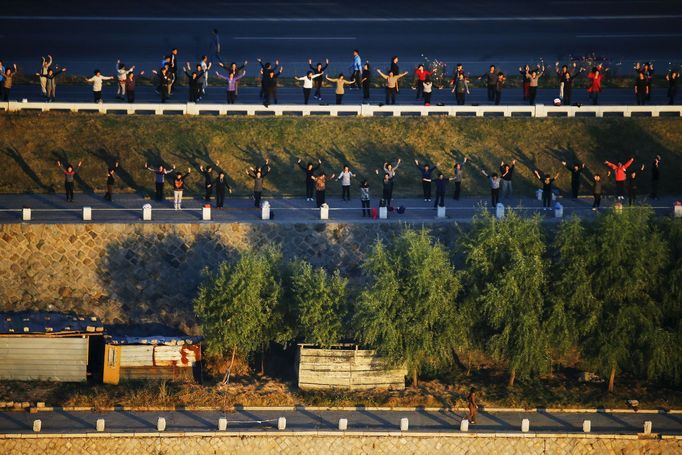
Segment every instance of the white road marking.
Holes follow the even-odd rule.
[[[682,37],[682,33],[662,33],[658,34],[654,33],[627,34],[610,34],[607,33],[603,34],[580,34],[575,37],[579,39],[594,38],[650,38],[673,37]]]
[[[322,40],[356,40],[356,37],[307,37],[309,36],[301,37],[289,37],[285,36],[271,37],[242,36],[241,36],[233,37],[233,39],[238,40],[313,40],[317,41]]]
[[[0,16],[0,20],[31,21],[98,21],[121,22],[254,22],[358,22],[363,23],[382,22],[508,22],[523,21],[527,22],[566,21],[604,21],[682,19],[682,15],[678,14],[665,15],[661,14],[654,14],[650,15],[606,15],[584,16],[525,16],[503,17],[159,17],[131,16],[127,17],[121,16],[26,16],[18,15]]]

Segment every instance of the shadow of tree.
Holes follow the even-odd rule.
[[[144,193],[147,189],[143,186],[138,184],[132,175],[127,169],[130,169],[135,164],[128,162],[126,162],[120,158],[118,154],[114,154],[105,146],[92,150],[92,154],[103,162],[105,170],[113,167],[118,160],[119,166],[116,170],[116,174],[120,180],[124,182],[127,187],[133,189],[138,193]]]
[[[20,152],[14,146],[9,146],[2,150],[5,155],[14,160],[23,172],[43,191],[51,193],[55,193],[55,188],[51,185],[46,185],[24,158]]]

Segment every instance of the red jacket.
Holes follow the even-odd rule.
[[[615,175],[615,181],[626,181],[626,172],[629,166],[633,163],[634,159],[630,158],[626,163],[619,166],[610,162],[606,161],[606,165],[610,167],[614,171]]]
[[[427,75],[432,75],[432,71],[420,70],[418,69],[414,71],[417,76],[419,81],[425,81]]]
[[[595,92],[597,93],[601,92],[601,83],[603,78],[603,74],[601,71],[598,75],[593,72],[588,73],[588,77],[591,81],[590,85],[587,90],[587,91],[591,93]]]

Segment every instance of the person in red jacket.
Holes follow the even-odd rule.
[[[599,95],[602,89],[602,82],[605,72],[608,71],[608,68],[604,68],[601,64],[592,69],[592,70],[587,76],[590,81],[587,89],[589,96],[593,103],[593,105],[597,105]]]
[[[415,71],[415,75],[417,79],[417,86],[416,99],[419,100],[423,98],[424,90],[424,82],[428,76],[431,76],[434,72],[425,70],[423,64],[419,64]]]
[[[627,169],[631,166],[634,161],[634,158],[630,158],[626,163],[618,162],[617,165],[605,160],[604,164],[606,165],[614,171],[614,173],[616,184],[616,192],[618,200],[624,200],[624,188],[625,182],[627,178]]]

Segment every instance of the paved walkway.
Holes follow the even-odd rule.
[[[73,433],[94,432],[97,418],[105,418],[107,432],[155,432],[159,416],[166,418],[167,432],[200,432],[216,430],[218,419],[224,416],[228,421],[228,431],[260,431],[276,429],[278,417],[286,417],[286,430],[299,431],[333,430],[338,428],[338,419],[348,418],[348,429],[358,431],[395,431],[399,429],[401,418],[409,418],[409,431],[459,431],[460,422],[467,415],[460,411],[323,411],[299,409],[295,411],[260,410],[256,411],[239,410],[227,413],[211,411],[135,412],[127,411],[105,412],[78,412],[56,411],[31,414],[27,412],[0,412],[0,433],[26,433],[32,431],[33,420],[41,419],[43,433]],[[530,419],[530,431],[550,433],[581,432],[583,420],[590,420],[592,433],[627,434],[642,433],[644,421],[652,421],[653,432],[669,435],[682,435],[682,414],[652,413],[577,413],[533,411],[525,412],[490,412],[479,412],[478,423],[469,427],[471,432],[519,432],[523,418]]]
[[[84,193],[75,195],[75,202],[67,203],[62,195],[50,194],[0,195],[0,223],[20,223],[22,219],[21,207],[32,208],[31,223],[82,223],[82,207],[92,207],[92,222],[103,223],[142,223],[142,206],[148,203],[153,207],[153,222],[166,223],[202,223],[202,207],[205,203],[199,199],[184,199],[182,211],[173,210],[173,201],[156,202],[134,194],[116,194],[112,203],[103,200],[100,194]],[[451,197],[446,199],[446,218],[437,218],[433,203],[414,198],[394,198],[393,207],[405,206],[405,213],[390,212],[386,221],[402,222],[470,221],[477,211],[490,205],[489,199],[481,197],[465,198],[455,202]],[[271,209],[274,214],[273,222],[285,223],[312,222],[320,220],[320,212],[313,202],[307,202],[302,198],[265,198],[271,205]],[[228,198],[222,210],[212,209],[212,222],[228,223],[241,222],[262,222],[260,209],[255,208],[251,198]],[[328,197],[329,222],[369,223],[378,221],[362,216],[359,198],[348,202]],[[539,213],[549,221],[557,221],[554,211],[543,211],[540,200],[528,198],[512,198],[501,202],[526,216]],[[584,197],[576,200],[562,198],[558,200],[564,207],[563,213],[564,217],[576,214],[583,218],[592,218],[596,215],[591,209],[592,197]],[[674,202],[682,198],[666,196],[653,202],[642,196],[641,203],[651,204],[659,215],[672,215]],[[602,199],[603,210],[614,204],[613,198]],[[371,202],[372,207],[378,207],[378,199]]]

